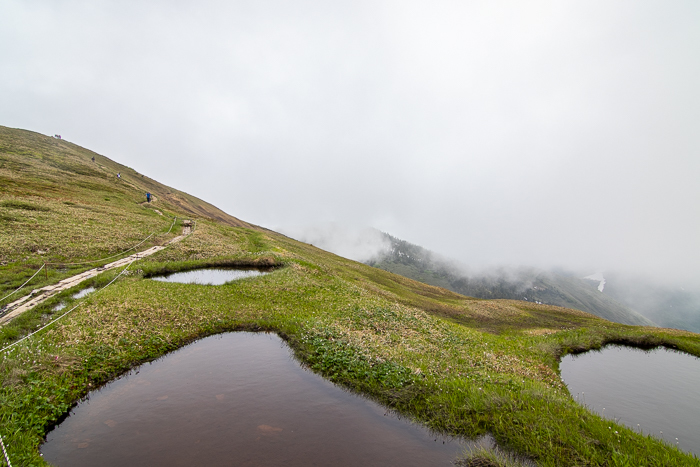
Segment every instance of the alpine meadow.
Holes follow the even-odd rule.
[[[11,314],[17,301],[68,278],[160,245],[153,254],[132,258],[124,266],[107,268],[82,282],[52,295],[0,326],[0,434],[13,466],[47,465],[38,451],[48,431],[66,417],[71,409],[91,391],[138,366],[206,336],[238,330],[275,333],[288,343],[300,363],[336,384],[374,400],[386,407],[439,433],[471,439],[490,433],[499,449],[469,452],[456,462],[466,466],[518,465],[527,462],[542,466],[700,466],[700,460],[671,445],[594,414],[574,399],[560,377],[559,363],[562,356],[618,343],[647,349],[661,346],[700,357],[700,335],[688,331],[615,323],[582,311],[527,301],[476,299],[344,258],[236,218],[202,200],[162,184],[108,158],[64,140],[24,130],[0,127],[0,298],[0,319]],[[247,266],[268,268],[271,273],[214,287],[146,280],[154,275],[213,266]],[[88,286],[97,290],[83,299],[72,296]]]

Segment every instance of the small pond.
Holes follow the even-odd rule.
[[[257,269],[242,269],[220,268],[204,268],[180,272],[159,276],[154,276],[149,279],[158,280],[156,281],[173,282],[206,285],[221,285],[236,280],[263,275],[268,273],[268,271]]]
[[[76,293],[72,295],[73,300],[74,299],[78,299],[82,298],[95,291],[95,287],[88,287],[84,289],[83,289]]]
[[[435,435],[424,428],[397,417],[376,403],[343,390],[299,365],[286,344],[274,334],[236,332],[205,338],[148,364],[92,393],[59,426],[49,433],[41,451],[46,461],[59,466],[183,465],[296,466],[323,465],[346,466],[449,466],[471,443]],[[482,438],[480,444],[492,447],[490,438]]]
[[[613,419],[635,430],[661,438],[683,450],[700,456],[700,359],[689,355],[660,348],[650,351],[618,346],[609,346],[600,351],[593,351],[573,356],[565,355],[560,365],[561,375],[573,397],[593,411],[609,419]]]

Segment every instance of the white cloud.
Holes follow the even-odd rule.
[[[500,264],[653,270],[666,277],[700,277],[700,217],[693,214],[700,202],[699,80],[700,8],[696,2],[485,2],[178,2],[4,2],[0,25],[0,124],[63,136],[200,197],[247,221],[279,229],[330,222],[373,226],[469,264]]]
[[[378,257],[389,250],[391,246],[390,242],[383,235],[380,231],[370,228],[353,226],[336,223],[327,223],[310,226],[293,226],[282,228],[280,232],[290,237],[313,245],[341,256],[358,261],[365,262]]]

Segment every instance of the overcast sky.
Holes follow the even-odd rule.
[[[623,269],[700,282],[700,3],[696,1],[421,1],[76,1],[0,0],[0,124],[63,137],[212,203],[245,221],[288,232],[333,222],[358,228],[370,226],[472,265],[554,265],[598,271]]]

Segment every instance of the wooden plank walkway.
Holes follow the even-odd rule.
[[[155,246],[148,249],[131,255],[103,266],[97,267],[79,274],[62,280],[55,284],[36,289],[26,296],[8,304],[5,309],[12,310],[0,318],[0,327],[21,314],[42,303],[60,292],[71,288],[90,278],[94,277],[105,271],[125,266],[133,261],[144,258],[164,249],[168,245],[176,243],[188,236],[192,230],[192,226],[185,226],[181,235],[178,236],[169,241],[165,246]]]

